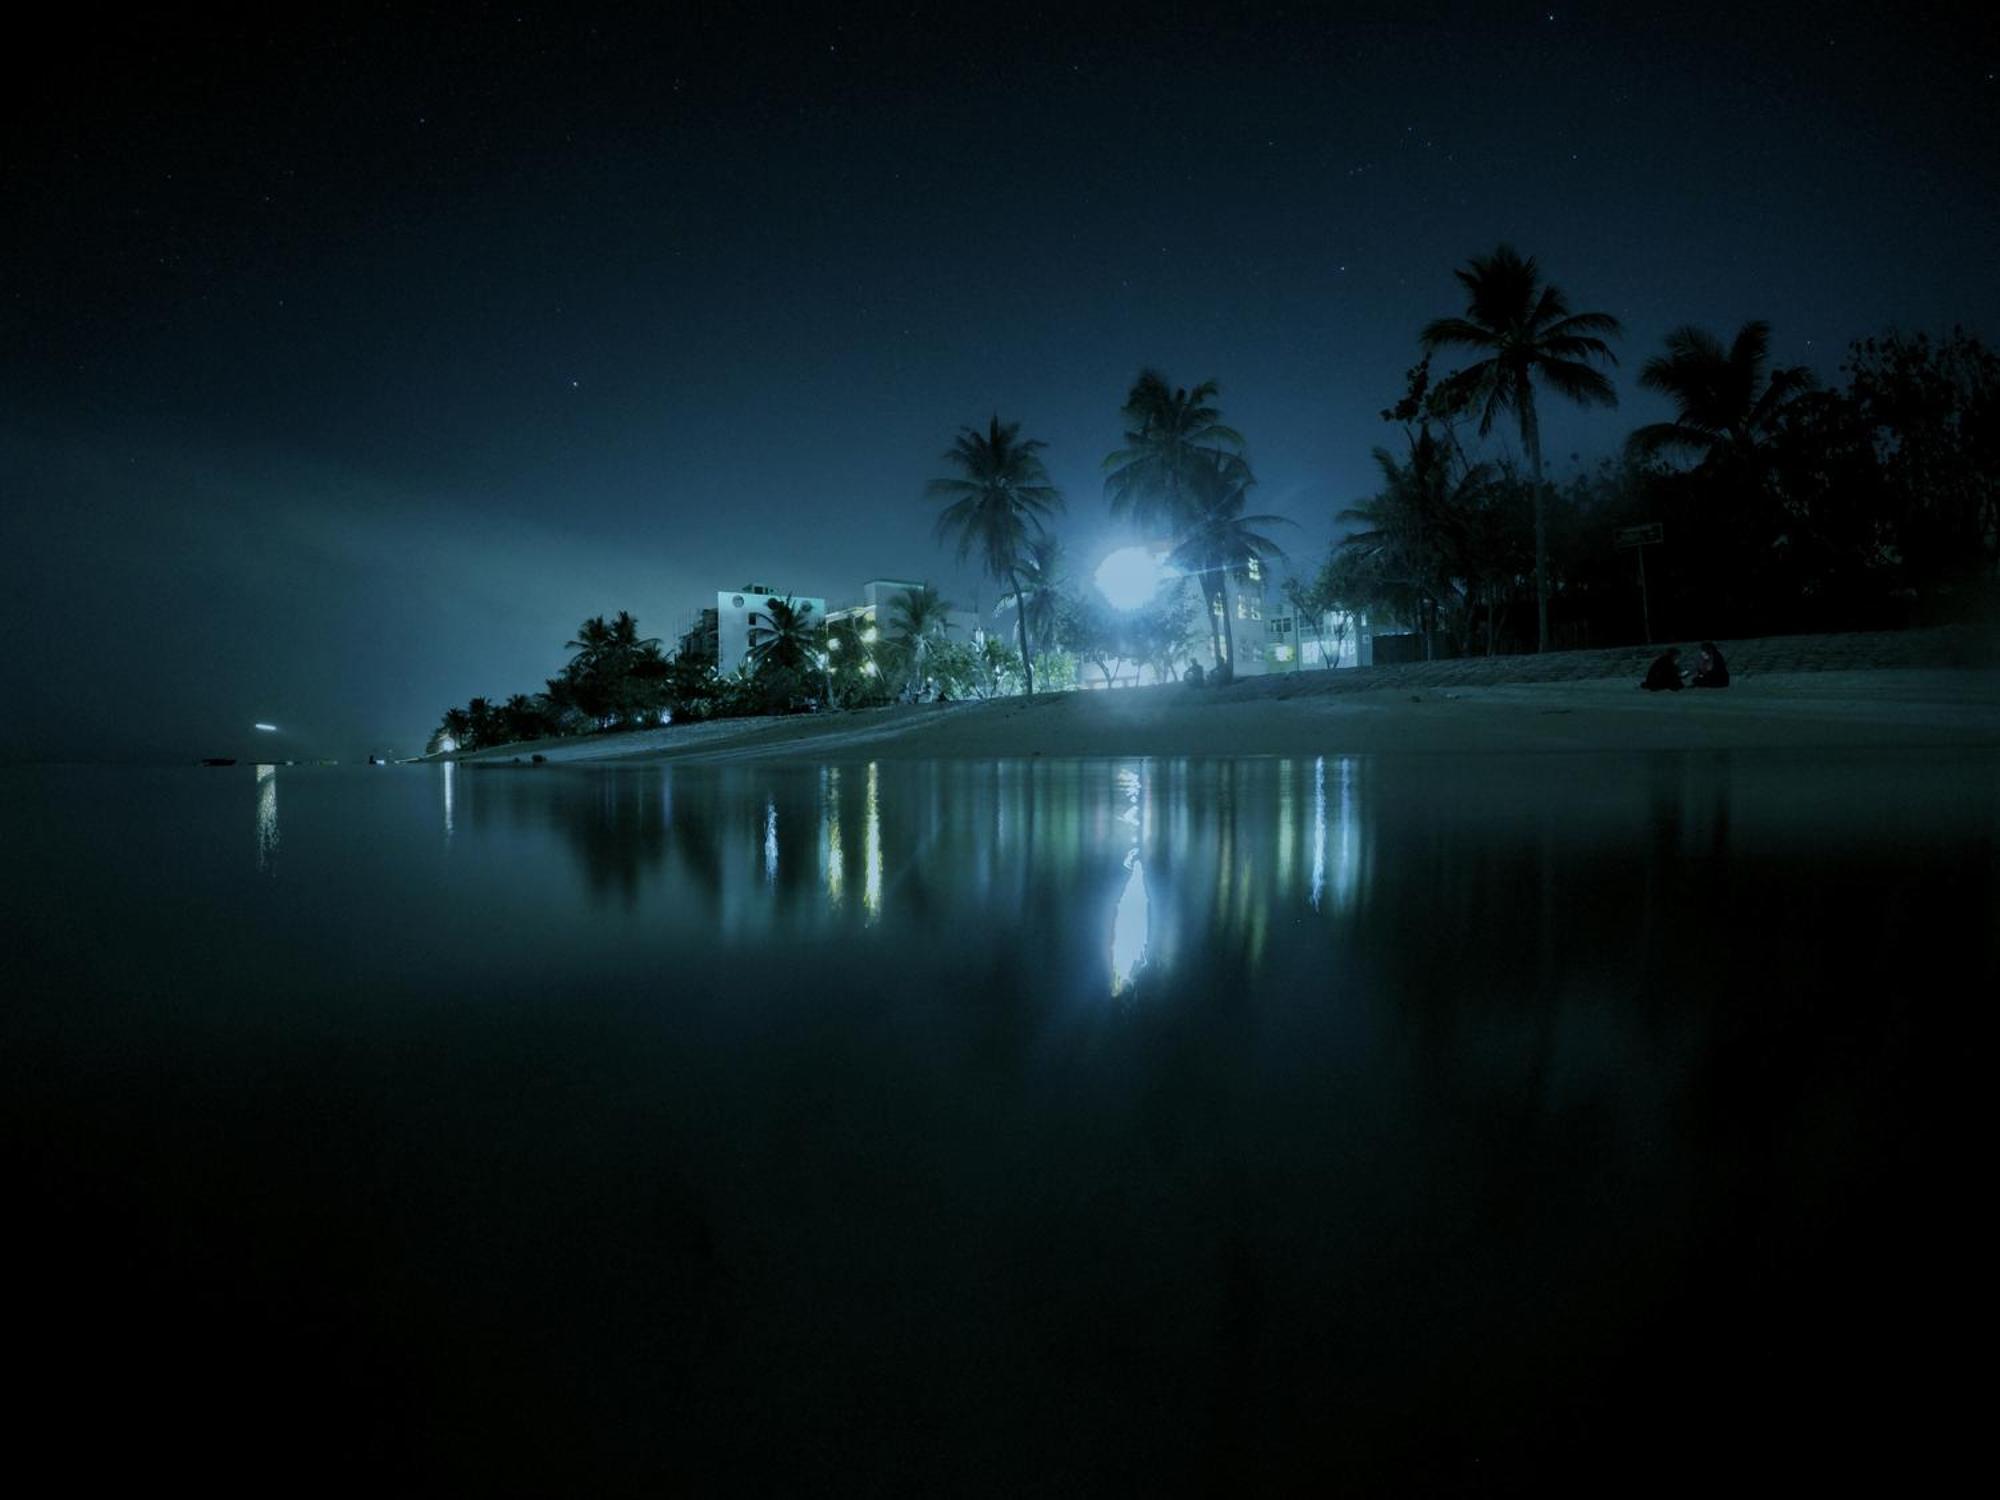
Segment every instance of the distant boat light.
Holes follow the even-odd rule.
[[[260,722],[253,725],[254,729],[265,732],[276,732],[277,726],[267,723]]]

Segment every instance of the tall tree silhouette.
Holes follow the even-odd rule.
[[[1171,387],[1161,372],[1143,369],[1129,393],[1122,411],[1126,424],[1124,446],[1105,457],[1105,491],[1114,516],[1148,525],[1164,525],[1177,534],[1184,530],[1197,503],[1196,480],[1243,453],[1244,438],[1224,423],[1214,401],[1220,390],[1218,382],[1210,378],[1191,389]]]
[[[1640,371],[1639,384],[1669,397],[1677,410],[1674,421],[1644,425],[1628,437],[1628,448],[1640,457],[1675,451],[1698,459],[1703,465],[1756,471],[1789,403],[1815,384],[1811,371],[1799,366],[1767,372],[1770,326],[1762,321],[1745,322],[1727,349],[1712,333],[1690,324],[1677,328],[1666,336],[1666,353],[1649,358]]]
[[[935,586],[927,583],[918,588],[906,591],[895,599],[890,610],[889,634],[907,662],[906,692],[912,697],[920,697],[927,678],[928,661],[934,647],[944,640],[950,627],[949,614],[951,606]]]
[[[995,414],[985,432],[966,426],[943,457],[958,472],[931,480],[925,490],[929,498],[946,502],[936,524],[939,539],[955,541],[960,562],[976,551],[990,576],[1022,594],[1024,562],[1031,542],[1045,532],[1047,521],[1063,507],[1063,496],[1050,482],[1040,452],[1047,446],[1039,440],[1020,438],[1020,423],[1002,424]],[[1017,613],[1027,695],[1033,697],[1033,670],[1025,611]]]
[[[1248,574],[1252,563],[1275,563],[1285,556],[1281,546],[1257,528],[1291,523],[1275,514],[1244,515],[1249,490],[1255,481],[1239,455],[1212,454],[1187,474],[1188,504],[1175,548],[1168,557],[1169,566],[1199,578],[1210,625],[1214,669],[1226,676],[1233,670],[1233,633],[1227,612],[1227,577]]]
[[[1537,383],[1580,405],[1616,406],[1618,397],[1610,381],[1592,362],[1617,363],[1605,339],[1623,332],[1617,318],[1602,312],[1573,313],[1562,290],[1542,280],[1537,262],[1503,243],[1489,256],[1475,257],[1454,274],[1469,295],[1465,315],[1434,320],[1420,334],[1425,349],[1463,348],[1484,356],[1446,379],[1443,397],[1451,408],[1477,414],[1480,435],[1487,435],[1499,414],[1510,413],[1517,419],[1533,488],[1538,651],[1549,645],[1547,555],[1543,456],[1535,398]]]

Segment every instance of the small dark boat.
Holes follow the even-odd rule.
[[[199,765],[206,767],[229,767],[237,764],[236,758],[230,757],[208,757],[200,760]]]

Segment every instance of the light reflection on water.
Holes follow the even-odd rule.
[[[276,766],[272,764],[259,764],[255,767],[256,803],[256,867],[261,874],[272,870],[280,836],[278,819]]]
[[[446,1492],[568,1491],[574,1474],[515,1474],[506,1432],[545,1432],[549,1468],[617,1451],[649,1476],[736,1465],[725,1493],[787,1493],[785,1459],[847,1433],[856,1489],[894,1492],[916,1412],[943,1454],[983,1453],[998,1494],[1077,1475],[1076,1492],[1280,1492],[1298,1454],[1367,1494],[1532,1488],[1550,1464],[1642,1452],[1694,1388],[1744,1436],[1863,1427],[1883,1369],[1916,1369],[1906,1330],[1946,1323],[1915,1225],[1966,1189],[1939,1124],[1966,1044],[1965,1004],[1992,991],[2000,795],[1985,757],[1718,755],[864,764],[807,768],[289,768],[3,780],[13,992],[0,1014],[2,1141],[33,1158],[18,1218],[51,1236],[28,1281],[82,1286],[28,1345],[73,1390],[119,1341],[165,1352],[128,1387],[177,1429],[213,1418],[211,1387],[178,1379],[180,1350],[218,1347],[231,1361],[214,1385],[265,1429],[326,1453],[371,1421],[356,1388],[394,1407],[368,1435],[463,1432],[404,1460],[449,1469]],[[1856,1286],[1897,1288],[1873,1324]]]
[[[1068,928],[1095,931],[1099,953],[1109,952],[1111,993],[1128,993],[1145,973],[1168,970],[1182,948],[1220,932],[1240,937],[1253,968],[1269,940],[1271,923],[1322,908],[1329,918],[1351,913],[1363,884],[1369,845],[1355,791],[1355,764],[1334,761],[1245,763],[1147,762],[827,766],[806,771],[673,769],[585,773],[442,766],[435,771],[465,854],[503,837],[554,831],[569,850],[538,852],[543,880],[551,857],[577,869],[592,903],[655,912],[672,927],[707,911],[706,931],[729,941],[968,921],[995,931],[1018,909],[1038,916],[1062,892]],[[804,866],[785,851],[810,850]]]

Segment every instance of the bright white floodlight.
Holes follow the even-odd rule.
[[[1102,560],[1094,574],[1095,584],[1113,606],[1121,610],[1135,610],[1152,601],[1163,575],[1160,565],[1148,548],[1130,546],[1113,551]]]
[[[258,722],[252,726],[256,730],[266,732],[276,732],[277,726],[268,723]]]

